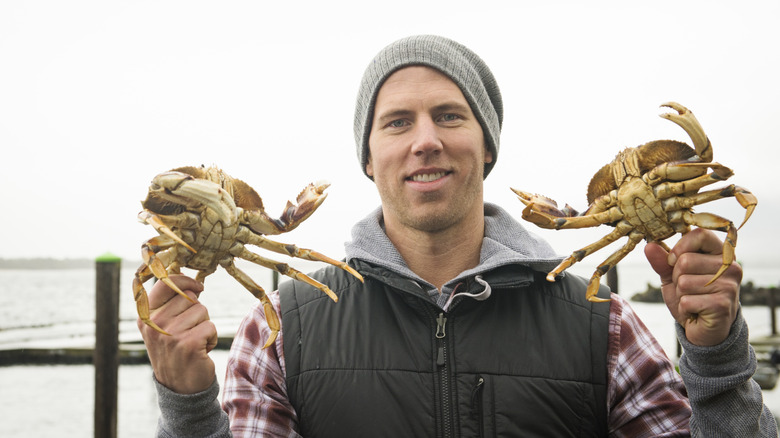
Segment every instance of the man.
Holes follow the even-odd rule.
[[[547,244],[529,233],[500,208],[483,202],[483,181],[497,160],[502,116],[501,94],[489,69],[477,55],[456,42],[436,36],[416,36],[397,41],[380,52],[364,74],[355,114],[355,136],[362,169],[377,186],[383,206],[353,227],[353,241],[346,246],[347,261],[365,277],[365,284],[337,269],[326,268],[312,275],[340,295],[336,304],[306,285],[288,281],[271,298],[282,319],[282,332],[271,348],[260,349],[270,334],[260,306],[247,317],[238,332],[230,355],[221,411],[213,364],[207,355],[217,338],[204,306],[188,302],[159,282],[150,293],[153,320],[172,336],[163,336],[140,323],[157,381],[162,414],[159,426],[160,436],[228,436],[273,436],[689,436],[776,436],[777,428],[751,376],[756,364],[738,302],[741,267],[733,264],[715,283],[704,286],[721,265],[721,241],[710,231],[694,230],[683,237],[668,255],[659,245],[647,244],[646,256],[661,278],[665,301],[676,321],[685,353],[680,362],[682,381],[657,343],[622,298],[614,295],[609,303],[590,303],[584,299],[586,281],[568,273],[549,283],[543,277],[560,260]],[[180,275],[173,280],[194,299],[202,290],[201,284]],[[598,296],[609,297],[604,286]]]

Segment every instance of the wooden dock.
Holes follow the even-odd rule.
[[[26,328],[0,331],[0,366],[29,365],[50,365],[93,364],[95,347],[94,323],[86,321],[82,323],[54,325],[48,327]],[[119,325],[118,347],[120,364],[149,364],[149,359],[146,350],[134,320],[122,320]],[[226,319],[214,318],[219,335],[216,350],[226,350],[230,348],[238,325],[234,319]]]
[[[0,348],[0,366],[29,365],[60,365],[93,364],[95,348],[91,346],[52,346],[48,347],[36,346],[25,346],[20,345],[8,348]],[[148,364],[149,360],[145,346],[142,341],[119,343],[119,362],[123,365]],[[218,337],[217,350],[228,350],[232,344],[233,336]]]

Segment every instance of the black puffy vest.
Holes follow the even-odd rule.
[[[366,277],[365,285],[339,269],[328,267],[312,275],[335,291],[340,300],[336,304],[321,292],[300,282],[283,282],[280,289],[288,396],[298,415],[300,431],[304,437],[481,437],[485,436],[566,437],[606,436],[606,365],[609,303],[590,303],[584,299],[586,281],[570,274],[548,284],[543,275],[518,265],[506,266],[481,276],[492,287],[492,294],[485,302],[467,298],[456,300],[445,314],[416,282],[360,261],[354,266]],[[482,286],[471,281],[459,290],[482,291]],[[609,294],[604,286],[598,296]]]

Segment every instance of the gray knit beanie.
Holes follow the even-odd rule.
[[[494,165],[497,159],[503,115],[502,99],[497,82],[488,67],[480,57],[465,46],[446,38],[432,35],[420,35],[405,38],[390,44],[377,54],[364,73],[357,98],[354,121],[354,133],[357,149],[357,154],[363,171],[365,174],[369,153],[368,142],[372,124],[375,103],[378,92],[385,80],[394,72],[404,67],[415,65],[427,66],[436,69],[450,78],[458,85],[483,129],[487,149],[492,152],[493,159],[491,163],[485,163],[485,178]]]

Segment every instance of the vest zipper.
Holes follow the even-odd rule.
[[[437,323],[435,337],[437,340],[438,349],[436,363],[438,368],[440,384],[442,407],[442,421],[443,435],[445,438],[453,436],[452,432],[450,396],[450,383],[448,373],[447,361],[446,334],[446,325],[447,319],[442,311],[436,319]]]
[[[483,400],[484,377],[478,375],[471,394],[471,403],[472,413],[477,419],[479,431],[479,437],[484,437],[484,423]]]

